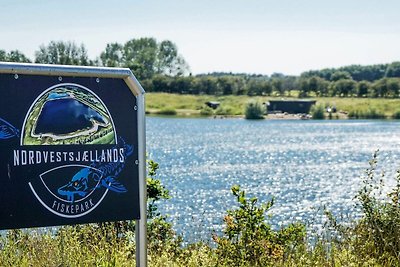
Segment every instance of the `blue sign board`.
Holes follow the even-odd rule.
[[[41,226],[47,226],[135,219],[140,219],[139,177],[141,174],[139,161],[143,164],[140,149],[140,132],[138,128],[138,106],[137,99],[126,80],[116,75],[107,75],[103,69],[96,77],[96,70],[89,72],[67,72],[62,76],[62,68],[55,72],[38,70],[31,72],[22,69],[18,71],[0,71],[0,229],[6,229]]]

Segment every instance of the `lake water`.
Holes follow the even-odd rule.
[[[320,228],[325,218],[320,209],[324,205],[337,215],[344,214],[354,218],[360,213],[355,208],[353,199],[360,186],[360,177],[368,166],[368,162],[375,150],[380,149],[379,158],[379,165],[385,168],[388,185],[392,182],[396,169],[400,167],[400,121],[364,121],[360,120],[332,121],[271,120],[251,121],[240,119],[194,119],[147,117],[147,150],[151,158],[161,164],[158,177],[170,191],[172,199],[162,202],[159,207],[162,213],[170,215],[169,220],[174,223],[174,227],[188,241],[209,240],[213,230],[221,232],[225,210],[237,207],[230,190],[232,185],[238,184],[248,192],[249,196],[257,196],[261,202],[275,197],[275,204],[271,211],[274,228],[297,220],[310,223],[316,228]]]
[[[91,128],[93,125],[91,119],[104,123],[104,118],[98,112],[86,105],[72,98],[66,98],[64,99],[59,99],[48,101],[45,104],[39,116],[35,131],[36,134],[45,133],[62,134],[66,134],[80,130]]]

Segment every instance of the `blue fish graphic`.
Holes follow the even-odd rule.
[[[116,178],[124,168],[125,164],[124,162],[118,162],[106,163],[98,163],[94,162],[88,167],[83,168],[74,175],[71,180],[67,184],[63,186],[58,189],[58,194],[62,196],[66,196],[68,201],[74,202],[75,198],[75,194],[81,197],[84,197],[94,190],[103,187],[115,192],[119,193],[123,193],[128,192],[124,185],[117,181]],[[133,153],[133,149],[132,146],[125,143],[122,138],[119,138],[120,143],[122,143],[125,150],[125,159]]]
[[[0,140],[3,139],[9,139],[15,137],[19,137],[20,133],[18,129],[13,126],[8,122],[1,118],[0,119]]]

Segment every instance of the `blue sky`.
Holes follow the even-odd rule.
[[[281,72],[287,74],[299,74],[306,70],[355,64],[373,64],[400,61],[400,1],[388,0],[379,1],[371,0],[337,0],[333,1],[301,0],[260,1],[256,0],[213,0],[191,1],[187,0],[107,1],[100,0],[68,1],[45,0],[37,1],[0,1],[0,48],[5,50],[18,49],[32,58],[39,46],[53,40],[69,40],[85,44],[91,58],[97,57],[109,42],[124,42],[133,38],[154,37],[160,40],[168,39],[176,43],[180,52],[186,60],[195,74],[216,71],[225,71],[270,74],[274,72]]]

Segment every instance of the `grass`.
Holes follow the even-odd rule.
[[[400,169],[395,177],[393,186],[387,187],[383,182],[384,172],[380,175],[377,168],[378,151],[369,162],[370,166],[361,178],[362,186],[353,200],[364,214],[358,220],[341,224],[329,211],[325,211],[327,222],[320,235],[310,236],[306,231],[305,225],[299,222],[292,222],[279,229],[273,229],[270,224],[270,216],[267,211],[274,206],[274,198],[262,204],[257,198],[251,198],[238,186],[233,186],[231,190],[237,204],[223,216],[224,225],[223,233],[212,235],[213,244],[200,243],[183,245],[181,237],[177,236],[168,222],[161,216],[149,216],[148,227],[148,258],[149,266],[159,267],[170,266],[182,267],[240,266],[246,267],[271,266],[400,266]],[[57,231],[51,230],[31,231],[11,230],[0,235],[0,266],[135,266],[135,250],[134,225],[129,222],[115,222],[61,227]],[[153,180],[150,187],[168,193],[157,180]],[[149,172],[152,178],[159,165],[152,162],[153,173]],[[309,243],[310,238],[315,241]]]
[[[160,111],[166,109],[175,110],[178,116],[200,116],[201,111],[205,109],[205,102],[210,101],[217,101],[221,103],[220,107],[211,115],[244,115],[247,103],[252,102],[266,103],[268,100],[283,99],[279,96],[273,97],[261,96],[251,97],[246,95],[240,96],[233,95],[225,96],[197,95],[185,95],[162,93],[147,93],[146,98],[146,112],[150,114],[156,114]],[[383,114],[383,118],[398,118],[400,99],[370,98],[351,98],[329,97],[313,97],[311,98],[317,100],[317,104],[321,105],[325,107],[330,106],[335,106],[340,114],[370,114],[372,109],[377,114]],[[287,99],[299,99],[296,97],[284,97]],[[209,114],[209,112],[203,112],[203,115]],[[333,118],[338,117],[334,115]],[[345,116],[338,116],[342,118]],[[294,92],[292,95],[296,95]],[[376,116],[380,118],[381,116]]]
[[[146,96],[146,112],[150,114],[157,114],[160,110],[167,109],[171,109],[176,110],[178,116],[199,116],[202,110],[206,107],[205,102],[210,101],[217,101],[221,103],[220,107],[214,111],[213,115],[243,115],[248,100],[253,99],[262,99],[261,97],[235,96],[221,96],[199,95],[183,95],[163,93],[148,93]],[[207,111],[206,114],[211,113]]]
[[[166,107],[161,109],[157,111],[156,110],[156,114],[161,115],[177,115],[177,111],[176,110],[171,108]]]

